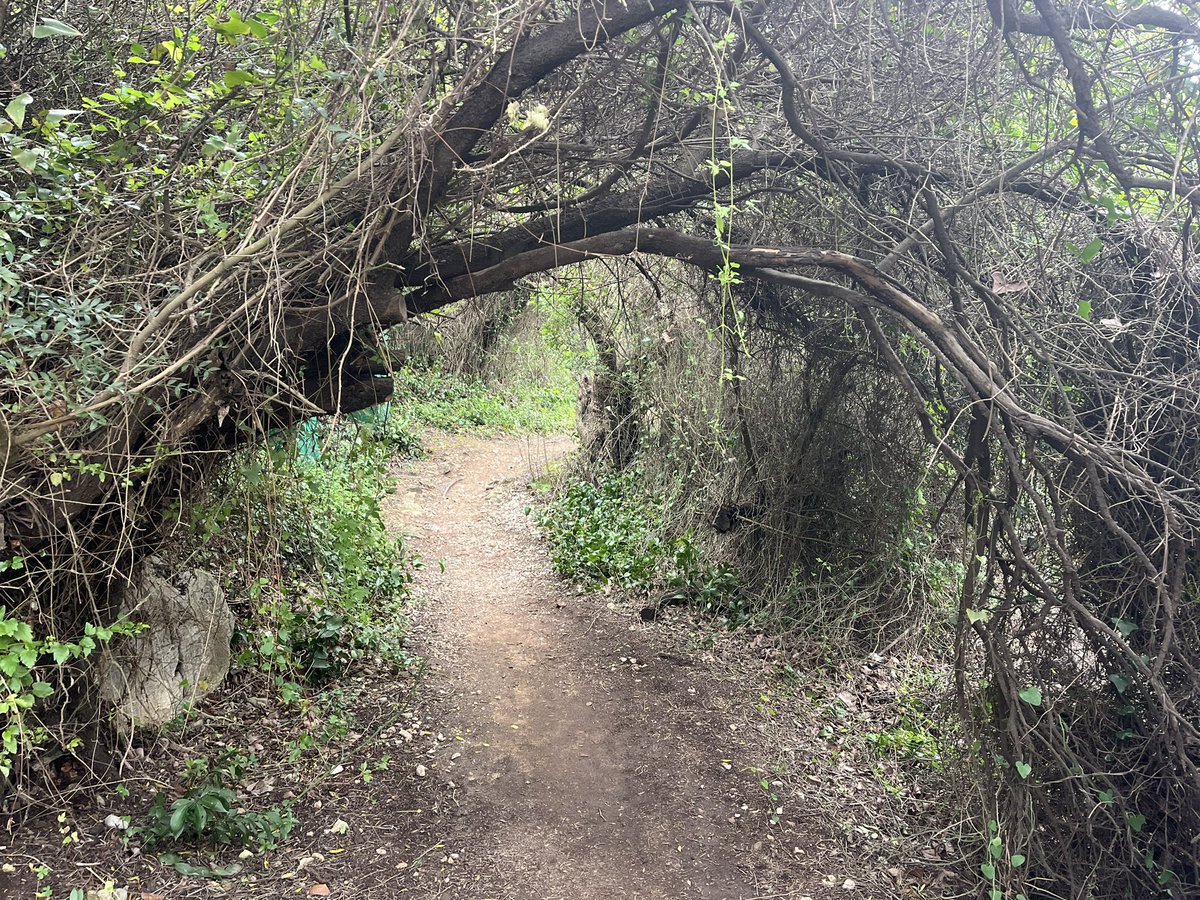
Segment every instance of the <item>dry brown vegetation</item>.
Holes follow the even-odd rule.
[[[1186,896],[1200,887],[1200,763],[1196,615],[1200,381],[1195,212],[1200,196],[1194,4],[1010,2],[534,2],[299,5],[232,12],[0,4],[9,104],[1,201],[6,212],[0,447],[5,606],[44,632],[69,636],[112,615],[129,565],[151,548],[190,483],[227,449],[316,412],[372,406],[393,390],[378,344],[382,332],[458,300],[518,288],[522,278],[576,263],[630,255],[650,285],[641,294],[669,320],[683,289],[708,297],[699,307],[725,348],[719,377],[734,386],[772,375],[786,348],[789,373],[805,368],[787,440],[747,425],[737,450],[746,498],[777,491],[770,463],[811,430],[822,446],[903,444],[895,458],[846,456],[849,484],[875,466],[903,468],[898,499],[876,477],[867,504],[908,503],[920,457],[911,435],[918,430],[945,470],[929,507],[949,510],[963,567],[953,643],[960,711],[973,736],[986,811],[998,830],[983,857],[989,889],[1050,896]],[[684,287],[660,258],[683,261],[711,275],[708,284]],[[60,697],[87,711],[85,679]],[[56,15],[74,31],[35,36]],[[846,433],[828,432],[831,407]]]

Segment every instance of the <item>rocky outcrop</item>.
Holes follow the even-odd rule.
[[[100,668],[101,695],[113,704],[119,719],[126,726],[162,726],[221,683],[228,673],[234,618],[215,575],[200,569],[165,570],[159,560],[149,560],[138,582],[128,591],[121,618],[145,626],[137,635],[117,638],[106,649]]]

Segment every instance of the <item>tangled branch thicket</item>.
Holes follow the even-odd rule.
[[[383,330],[458,300],[512,289],[533,273],[615,254],[672,256],[715,275],[719,326],[747,314],[782,330],[836,312],[899,389],[928,443],[953,471],[964,571],[956,638],[961,713],[979,742],[967,755],[981,770],[993,838],[983,859],[988,890],[1050,896],[1184,896],[1200,887],[1200,751],[1196,622],[1200,391],[1195,212],[1200,201],[1195,4],[1103,4],[1095,0],[859,2],[680,0],[388,4],[267,1],[256,6],[94,7],[0,4],[5,76],[13,91],[3,140],[3,317],[0,449],[4,605],[46,634],[71,635],[110,619],[129,565],[152,547],[177,496],[224,450],[314,413],[370,407],[393,389],[375,340]],[[78,705],[85,680],[65,679],[54,705]]]

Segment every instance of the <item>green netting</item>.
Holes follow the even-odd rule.
[[[315,416],[303,421],[294,427],[293,431],[297,454],[304,460],[313,461],[319,459],[322,454],[322,436],[320,423],[326,419],[322,416]],[[381,427],[385,425],[391,413],[391,401],[379,405],[350,413],[345,418],[363,425],[374,427]],[[276,449],[282,449],[286,444],[285,432],[275,442]]]

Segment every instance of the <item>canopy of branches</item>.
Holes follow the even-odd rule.
[[[1195,214],[1200,202],[1200,21],[1193,1],[1007,0],[756,0],[521,0],[496,2],[190,2],[159,8],[0,1],[0,53],[5,83],[0,172],[0,522],[6,601],[60,634],[105,616],[110,581],[151,542],[161,513],[216,452],[317,412],[373,406],[394,389],[378,347],[385,330],[455,301],[518,287],[529,275],[615,254],[678,258],[707,272],[731,323],[746,315],[786,331],[833,312],[865,338],[966,498],[966,567],[958,639],[963,712],[978,736],[981,776],[1000,786],[991,813],[1029,862],[1002,874],[1016,895],[1183,896],[1200,886],[1200,763],[1196,532],[1200,522],[1200,319]]]

